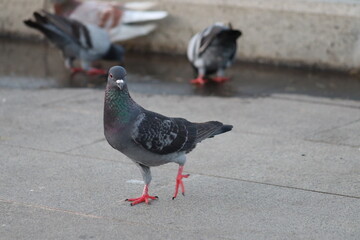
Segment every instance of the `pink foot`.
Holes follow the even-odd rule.
[[[177,197],[179,186],[181,187],[182,195],[185,196],[185,190],[184,185],[182,179],[183,178],[187,178],[191,175],[190,174],[182,175],[182,173],[184,166],[179,166],[178,174],[176,180],[175,192],[173,198],[172,198],[173,200]]]
[[[212,81],[219,83],[222,83],[227,81],[230,79],[227,77],[216,77],[212,78]]]
[[[144,203],[149,204],[149,199],[154,200],[159,198],[156,196],[152,196],[148,195],[148,185],[145,185],[143,193],[141,197],[137,198],[126,199],[125,201],[128,201],[133,202],[129,205],[133,206],[139,203],[146,202]]]
[[[126,199],[125,201],[128,201],[133,202],[129,205],[133,206],[139,203],[144,202],[147,204],[149,203],[149,199],[150,199],[154,200],[158,198],[157,196],[151,196],[147,194],[142,195],[141,197],[137,198]]]
[[[100,75],[106,75],[107,73],[108,72],[103,69],[93,68],[91,68],[91,69],[87,71],[87,74],[91,76]]]
[[[190,82],[190,83],[200,85],[204,85],[207,81],[203,76],[199,75],[196,79],[192,79]]]

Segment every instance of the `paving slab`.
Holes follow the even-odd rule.
[[[4,146],[0,145],[1,151],[3,154],[2,165],[0,177],[0,187],[1,191],[0,198],[60,208],[88,213],[101,208],[114,202],[121,202],[132,195],[139,195],[142,191],[143,187],[141,174],[138,168],[128,160],[123,163],[114,161],[107,161],[91,158],[79,157],[43,151]],[[153,187],[159,187],[170,182],[160,180],[168,175],[153,173],[154,177],[158,180],[153,182]],[[171,173],[171,183],[174,184],[176,172]],[[171,197],[172,191],[167,193]]]
[[[213,238],[206,232],[199,234],[197,232],[187,231],[173,227],[164,228],[155,224],[146,224],[142,222],[137,223],[129,221],[109,218],[102,216],[92,215],[69,211],[61,209],[56,209],[45,206],[38,206],[9,201],[0,200],[0,211],[2,215],[0,222],[0,233],[2,239],[37,240],[60,239],[132,239],[136,238],[147,239],[188,239],[198,235],[202,239],[209,239]]]
[[[325,144],[314,145],[313,141],[304,141],[300,139],[317,140],[312,136],[331,134],[332,129],[342,129],[345,125],[354,142],[357,138],[357,131],[351,131],[352,124],[346,125],[360,118],[360,110],[345,107],[282,99],[262,98],[251,99],[229,98],[224,99],[213,97],[202,98],[198,97],[134,94],[134,98],[147,108],[174,116],[181,115],[194,121],[203,121],[209,119],[217,119],[234,125],[234,130],[227,134],[202,143],[189,157],[189,171],[196,167],[201,173],[269,183],[348,195],[359,196],[359,189],[357,181],[347,182],[359,174],[358,149],[339,146],[330,147]],[[104,140],[102,125],[102,114],[103,94],[102,90],[78,90],[76,95],[75,90],[39,91],[39,98],[25,97],[26,101],[17,100],[15,96],[24,92],[17,90],[12,90],[3,94],[8,100],[3,104],[5,108],[2,123],[5,127],[3,131],[2,142],[10,145],[89,156],[114,160],[123,159],[121,154],[110,148]],[[45,102],[41,99],[51,97],[56,100]],[[204,111],[207,106],[218,106],[209,110]],[[23,108],[25,101],[30,107]],[[34,91],[30,91],[30,96],[35,95]]]
[[[360,146],[360,141],[359,137],[360,133],[360,119],[340,127],[338,127],[317,133],[307,139],[311,140],[339,145],[344,145],[351,146],[355,148],[359,148]]]
[[[1,102],[1,113],[0,122],[2,129],[1,140],[8,144],[55,151],[64,151],[75,148],[79,146],[93,142],[100,138],[99,134],[103,131],[101,124],[102,115],[101,111],[87,111],[83,108],[80,108],[75,111],[66,106],[60,107],[52,107],[53,102],[63,102],[71,98],[75,103],[80,96],[85,93],[80,90],[74,93],[74,90],[56,91],[44,91],[38,90],[37,92],[31,91],[28,97],[17,90],[2,90],[0,96],[6,100]],[[90,133],[85,139],[82,135],[83,131]],[[94,131],[88,131],[88,126],[95,127]],[[92,91],[86,91],[90,96]]]
[[[192,231],[209,232],[214,238],[245,239],[307,239],[311,238],[318,239],[355,239],[360,233],[357,226],[360,222],[359,218],[359,200],[327,195],[261,185],[214,177],[194,175],[186,184],[188,192],[185,198],[179,197],[173,201],[167,199],[154,203],[152,207],[142,206],[133,209],[126,206],[113,205],[94,214],[97,214],[122,218],[124,214],[131,217],[132,221],[140,221],[145,218],[152,219],[157,216],[156,222],[164,226],[171,225]]]
[[[33,233],[35,238],[42,237],[43,221],[49,222],[49,234],[60,234],[55,226],[64,226],[71,229],[67,234],[76,234],[92,227],[92,221],[110,223],[106,225],[133,225],[117,233],[113,230],[108,233],[100,231],[96,238],[127,235],[132,236],[140,236],[154,229],[161,232],[159,237],[179,231],[179,236],[174,236],[175,239],[184,239],[184,236],[203,239],[236,239],[243,237],[251,239],[275,239],[280,236],[298,239],[314,237],[318,239],[356,239],[359,235],[358,225],[360,221],[359,215],[360,203],[359,199],[266,185],[213,176],[205,176],[194,172],[186,182],[186,197],[180,196],[175,200],[171,200],[174,184],[174,172],[162,167],[154,169],[154,179],[150,192],[159,195],[160,199],[148,206],[142,205],[131,207],[123,200],[125,196],[137,196],[141,191],[142,185],[129,183],[125,179],[140,179],[138,169],[133,165],[120,162],[70,156],[63,153],[50,153],[37,150],[27,150],[11,147],[1,146],[3,152],[9,153],[2,162],[0,200],[13,208],[2,223],[13,232],[33,217],[39,217],[33,228],[41,231]],[[68,224],[74,218],[82,225],[73,230]],[[26,224],[22,229],[22,233],[31,231]],[[134,232],[134,225],[141,228],[141,232]],[[20,217],[24,222],[15,222]],[[183,236],[180,232],[187,232]],[[89,236],[95,233],[91,231]]]
[[[295,94],[283,94],[285,93],[280,94],[276,93],[271,95],[272,98],[280,98],[280,99],[296,101],[311,103],[329,105],[343,107],[356,109],[360,109],[360,103],[359,101],[350,99],[345,97],[344,99],[343,99],[339,97],[327,97],[311,96],[299,94],[293,93]],[[356,87],[352,89],[357,89],[357,87]],[[346,95],[346,93],[343,94]]]
[[[346,146],[333,146],[328,144],[286,139],[250,134],[241,134],[240,138],[235,134],[229,134],[200,143],[195,150],[188,155],[185,171],[191,173],[256,182],[294,188],[299,188],[311,191],[316,191],[360,197],[360,183],[358,179],[360,172],[359,149]],[[69,152],[69,154],[92,157],[117,161],[131,161],[122,157],[120,153],[109,147],[105,139],[103,141],[79,148]],[[163,167],[175,170],[173,166],[168,164]]]
[[[145,107],[154,111],[162,112],[163,114],[171,116],[182,116],[194,121],[204,121],[210,119],[216,119],[236,125],[236,129],[246,132],[251,132],[268,135],[281,135],[295,137],[306,137],[314,133],[345,125],[356,120],[360,119],[360,109],[327,104],[317,104],[312,102],[296,101],[288,101],[287,99],[267,98],[225,98],[209,97],[205,98],[199,97],[158,95],[133,94],[135,100]],[[103,97],[102,90],[85,92],[75,98],[71,98],[56,102],[48,107],[58,111],[59,108],[65,112],[84,113],[92,113],[97,122],[102,121]],[[77,120],[83,124],[90,124],[83,121]],[[205,109],[210,106],[216,106],[209,109]],[[62,95],[62,89],[58,94]],[[93,119],[86,119],[89,121]]]
[[[127,239],[135,237],[169,239],[359,239],[360,211],[360,167],[357,130],[360,110],[353,106],[353,102],[342,99],[341,104],[333,104],[328,98],[325,102],[313,101],[312,97],[303,96],[299,99],[272,97],[225,98],[163,95],[133,94],[134,98],[145,107],[172,116],[181,116],[197,121],[214,119],[233,124],[233,131],[203,142],[188,157],[185,172],[191,173],[191,177],[185,180],[186,195],[171,201],[177,169],[176,163],[151,169],[154,177],[149,192],[161,198],[150,205],[139,205],[131,208],[124,198],[139,196],[142,190],[140,171],[129,159],[109,146],[104,139],[102,125],[103,90],[66,89],[56,90],[36,90],[0,89],[0,164],[0,214],[5,217],[0,219],[0,235],[8,239]]]
[[[119,192],[128,194],[132,191],[121,189],[121,183],[117,189],[109,180],[119,175],[113,171],[101,176],[95,175],[88,169],[82,169],[83,175],[88,175],[87,182],[82,181],[71,176],[73,180],[72,186],[84,186],[78,189],[75,187],[59,189],[54,187],[51,191],[63,193],[54,201],[38,194],[36,200],[31,197],[20,199],[16,197],[1,196],[2,202],[6,203],[7,208],[4,214],[6,218],[2,220],[3,229],[7,230],[7,236],[16,236],[21,238],[22,234],[33,235],[35,239],[48,234],[52,236],[71,237],[83,235],[92,236],[96,239],[126,236],[150,236],[155,232],[159,231],[158,237],[162,239],[166,238],[166,234],[175,234],[174,239],[183,239],[187,237],[195,239],[238,239],[243,237],[247,239],[269,239],[288,238],[301,239],[313,237],[317,239],[356,239],[359,235],[358,227],[360,202],[356,199],[282,188],[213,177],[194,175],[186,181],[187,193],[186,197],[179,196],[174,202],[170,197],[165,197],[162,193],[174,190],[172,186],[168,185],[162,188],[156,185],[152,186],[152,192],[159,192],[161,197],[148,206],[142,205],[131,207],[126,202],[120,202],[112,193]],[[103,190],[108,196],[103,195],[97,199],[103,201],[102,208],[93,208],[97,205],[87,193],[88,188],[96,189],[104,181],[113,186]],[[93,227],[93,221],[100,226],[104,224],[110,227],[109,232],[89,230]],[[72,201],[66,196],[82,196],[82,202],[79,198]],[[74,218],[77,223],[76,228],[69,224]],[[60,175],[68,179],[68,174],[64,170]],[[26,224],[32,218],[38,219],[30,225]],[[90,178],[97,178],[96,188]],[[60,229],[70,229],[61,235]],[[93,206],[89,205],[85,210],[86,202],[91,202]],[[128,176],[125,170],[121,175]],[[47,179],[50,184],[55,180]],[[46,186],[42,191],[49,191]],[[157,182],[165,181],[157,178]],[[69,165],[65,161],[62,165]],[[167,172],[159,170],[163,174]],[[139,232],[134,230],[140,228]],[[21,218],[20,222],[16,220]]]

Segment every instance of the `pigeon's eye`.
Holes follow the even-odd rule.
[[[109,78],[113,78],[113,75],[112,74],[108,75],[111,77]]]

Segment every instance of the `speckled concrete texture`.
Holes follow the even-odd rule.
[[[358,181],[360,165],[358,124],[360,117],[359,105],[357,101],[326,99],[319,101],[314,97],[304,95],[300,98],[277,94],[259,98],[229,98],[184,96],[132,93],[134,99],[147,108],[171,116],[181,116],[194,121],[218,120],[235,125],[233,131],[203,142],[188,156],[185,172],[192,175],[185,180],[186,196],[171,200],[174,189],[177,166],[173,164],[152,168],[153,178],[149,194],[159,195],[159,199],[148,205],[142,204],[132,207],[124,199],[138,196],[142,190],[141,175],[137,167],[123,155],[110,147],[104,139],[102,124],[103,90],[79,89],[37,89],[28,90],[1,88],[0,93],[0,216],[0,239],[138,239],[359,239],[360,186]]]

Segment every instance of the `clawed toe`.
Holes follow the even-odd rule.
[[[190,83],[198,85],[203,85],[208,81],[202,77],[198,77],[198,78],[190,80]]]
[[[149,204],[149,199],[153,200],[158,199],[158,196],[151,196],[147,194],[142,195],[141,197],[137,198],[125,199],[125,201],[128,201],[133,202],[129,204],[132,206],[133,206],[140,203],[145,202],[147,204]]]
[[[146,202],[144,203],[149,204],[149,199],[153,200],[158,199],[158,196],[150,196],[148,193],[148,185],[145,185],[144,188],[142,196],[138,198],[134,198],[126,199],[124,200],[127,201],[133,202],[129,204],[132,206],[133,206],[139,203]]]

